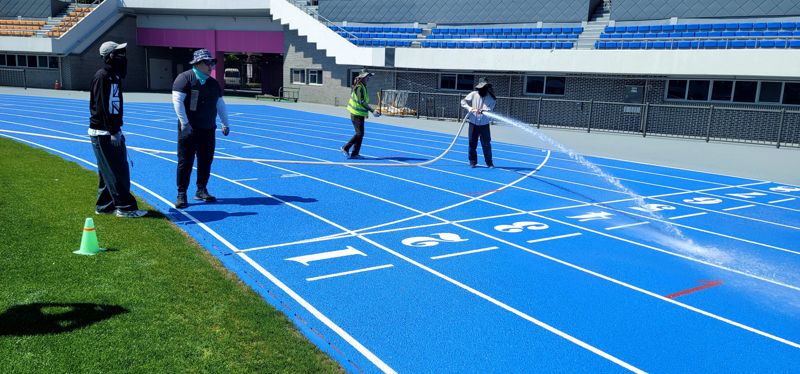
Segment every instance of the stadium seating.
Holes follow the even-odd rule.
[[[792,48],[793,39],[800,39],[800,22],[737,22],[735,23],[695,24],[660,25],[614,26],[607,26],[600,36],[601,40],[595,43],[595,49],[711,49],[774,48]]]

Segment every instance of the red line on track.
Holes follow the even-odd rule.
[[[704,285],[696,287],[675,293],[665,296],[667,298],[672,299],[692,293],[720,285],[722,284],[722,281],[716,280],[717,281],[700,280],[699,282],[704,284]]]

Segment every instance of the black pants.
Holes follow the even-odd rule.
[[[351,119],[355,132],[355,133],[348,143],[345,144],[344,149],[350,153],[351,157],[359,155],[360,150],[364,135],[364,129],[365,117],[353,115],[351,113]],[[352,152],[350,152],[351,146],[352,148]]]
[[[478,140],[480,140],[486,165],[489,166],[493,165],[491,143],[490,125],[479,126],[471,123],[469,125],[469,144],[468,157],[471,164],[477,164],[477,146]]]
[[[197,175],[196,184],[198,189],[206,188],[210,175],[211,166],[215,150],[215,129],[193,129],[191,134],[185,137],[180,136],[180,123],[178,126],[178,150],[177,185],[179,193],[185,193],[188,188],[195,157],[197,157]]]
[[[118,147],[112,146],[109,134],[102,136],[91,136],[92,147],[96,157],[99,177],[98,195],[95,209],[99,212],[108,212],[118,209],[124,211],[138,210],[137,202],[130,192],[130,174],[125,143]]]

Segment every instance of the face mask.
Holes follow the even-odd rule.
[[[110,60],[110,64],[113,70],[119,77],[124,79],[127,74],[127,58],[124,56],[113,56]]]
[[[483,88],[478,89],[478,92],[481,97],[485,97],[488,93],[489,91],[488,86],[481,87]]]

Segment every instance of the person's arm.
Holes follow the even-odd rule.
[[[222,96],[220,96],[217,101],[216,108],[217,106],[217,112],[219,117],[222,122],[222,132],[226,137],[229,133],[229,118],[227,108]]]
[[[359,105],[366,109],[370,112],[374,113],[374,110],[366,102],[364,93],[365,89],[364,86],[360,85],[355,88],[357,92],[357,96],[359,100]]]
[[[100,115],[103,120],[101,125],[105,131],[110,131],[107,125],[108,121],[107,101],[108,90],[105,90],[104,83],[105,79],[101,76],[95,76],[94,80],[92,81],[91,94],[94,98],[95,107],[93,108],[95,112]]]
[[[473,99],[473,94],[471,91],[465,98],[461,100],[461,106],[465,109],[469,111],[474,111],[474,108],[472,107]]]
[[[173,107],[180,124],[180,136],[187,136],[191,134],[192,130],[185,107],[185,101],[189,87],[189,81],[186,79],[184,74],[180,74],[174,82],[172,90],[172,97]]]

